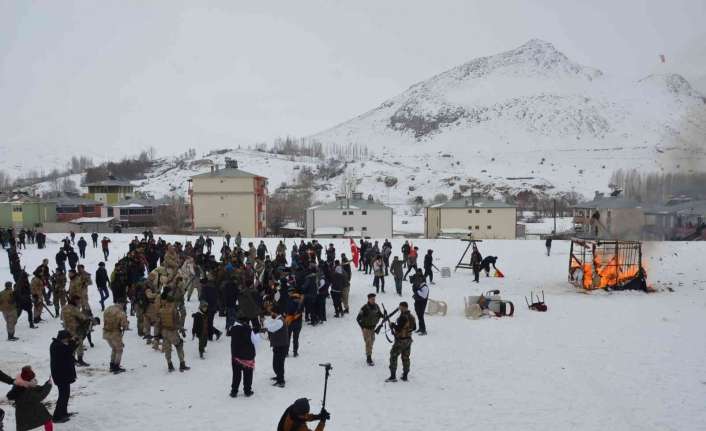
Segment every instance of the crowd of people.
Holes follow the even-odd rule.
[[[61,320],[63,328],[53,340],[50,350],[53,381],[60,395],[50,418],[44,413],[25,423],[27,415],[16,414],[19,430],[69,421],[72,415],[67,408],[71,385],[76,379],[75,367],[87,367],[85,344],[94,345],[92,334],[95,326],[102,325],[102,336],[111,349],[109,371],[117,375],[125,372],[122,362],[125,332],[131,330],[151,348],[164,354],[167,370],[185,372],[189,370],[183,344],[188,341],[186,323],[186,302],[196,299],[199,307],[191,315],[191,338],[198,343],[199,358],[206,359],[208,343],[225,335],[230,338],[232,375],[230,397],[251,396],[256,347],[266,333],[273,353],[273,387],[285,388],[286,382],[285,361],[300,354],[300,335],[304,325],[317,326],[327,323],[332,308],[334,318],[343,318],[350,313],[349,295],[354,266],[364,275],[372,275],[371,282],[378,294],[385,294],[385,278],[391,274],[398,295],[402,296],[402,281],[409,279],[413,293],[415,318],[404,300],[389,316],[376,305],[376,293],[371,293],[356,318],[364,340],[366,362],[373,367],[372,352],[375,337],[383,323],[394,340],[390,353],[390,376],[386,381],[395,383],[398,359],[402,360],[402,380],[408,380],[412,334],[426,335],[424,312],[429,294],[427,279],[433,283],[433,250],[428,250],[422,270],[416,266],[418,249],[406,241],[391,262],[392,244],[386,239],[383,244],[363,240],[351,246],[352,260],[329,244],[325,249],[317,240],[296,242],[288,249],[281,240],[271,252],[263,242],[244,244],[240,233],[234,238],[227,234],[216,257],[213,238],[200,236],[194,241],[170,243],[146,230],[141,238],[133,237],[126,254],[116,261],[112,273],[100,261],[92,277],[82,263],[89,242],[72,233],[61,241],[52,271],[47,258],[29,275],[20,263],[20,254],[9,237],[6,241],[14,283],[8,281],[0,295],[0,308],[7,324],[8,340],[17,340],[15,331],[20,313],[27,312],[29,328],[36,328],[48,314]],[[319,420],[321,428],[329,416],[325,410],[312,416],[298,399],[287,411],[280,422],[284,430],[293,430],[308,420]],[[23,389],[31,389],[33,400],[41,400],[49,394],[52,381],[38,387],[30,371],[12,379],[15,406],[20,409]],[[102,249],[104,261],[109,259],[110,240],[95,233],[91,237],[93,247]],[[92,308],[88,289],[95,282],[102,316]],[[174,349],[178,358],[178,369],[171,358]],[[217,318],[225,318],[222,332]],[[110,297],[113,304],[105,306]]]

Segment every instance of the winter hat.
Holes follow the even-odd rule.
[[[68,339],[72,338],[72,337],[69,331],[65,330],[59,330],[57,334],[56,340],[60,340]]]
[[[292,412],[298,416],[302,416],[308,414],[310,410],[309,401],[305,398],[300,398],[295,401],[292,406]]]
[[[25,382],[30,382],[36,378],[35,374],[31,367],[32,366],[27,365],[22,368],[20,376],[22,380],[27,381]],[[308,408],[308,404],[307,402],[307,406]]]

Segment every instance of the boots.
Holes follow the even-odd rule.
[[[232,389],[230,393],[230,397],[232,398],[236,398],[237,396],[237,390],[233,389]]]
[[[110,366],[110,371],[115,374],[118,374],[126,371],[126,370],[116,363],[111,363]]]
[[[16,341],[20,339],[16,337],[15,338],[14,333],[10,334],[8,334],[8,341]]]
[[[83,367],[87,367],[91,365],[87,363],[83,360],[83,356],[79,356],[77,361],[76,364],[78,366]]]
[[[190,370],[190,366],[189,368],[183,361],[180,364],[179,371],[182,372]]]
[[[171,372],[175,371],[175,369],[172,363],[173,362],[168,362],[168,371]]]
[[[401,379],[403,381],[408,381],[408,371],[404,371],[402,376]]]
[[[396,375],[395,371],[392,371],[391,369],[391,374],[389,378],[384,381],[386,382],[397,382]]]
[[[374,363],[372,359],[371,355],[367,355],[366,363],[370,366],[374,366]]]

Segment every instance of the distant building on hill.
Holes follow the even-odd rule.
[[[250,173],[239,169],[237,161],[230,159],[226,159],[225,167],[221,168],[217,165],[211,166],[210,172],[192,176],[190,180],[189,195],[191,203],[192,226],[195,231],[203,231],[216,230],[229,233],[234,236],[239,232],[244,237],[254,237],[265,236],[267,232],[266,220],[267,200],[267,177]]]
[[[128,199],[134,196],[134,186],[128,181],[113,179],[106,180],[90,183],[89,183],[84,186],[88,188],[88,192],[84,197],[107,204],[115,204],[123,200]]]
[[[425,237],[430,238],[449,237],[466,238],[470,235],[475,239],[516,239],[517,210],[515,206],[499,201],[494,201],[468,197],[457,197],[444,203],[429,206],[425,208]]]
[[[325,237],[329,238],[350,237],[357,238],[361,237],[370,238],[391,238],[393,233],[393,209],[373,200],[371,195],[368,199],[363,199],[363,193],[353,192],[350,199],[344,196],[338,196],[335,201],[311,207],[307,210],[306,225],[306,232],[308,237]]]

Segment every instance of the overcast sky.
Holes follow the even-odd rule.
[[[568,0],[520,1],[411,1],[348,1],[318,0],[190,2],[164,1],[0,1],[0,145],[12,147],[66,147],[102,158],[113,150],[119,155],[152,145],[164,156],[193,146],[215,148],[270,140],[276,136],[313,134],[364,112],[416,82],[474,58],[511,49],[533,38],[546,39],[575,61],[602,69],[605,73],[639,78],[660,68],[657,55],[666,54],[668,66],[695,82],[706,77],[706,0],[603,1]]]

